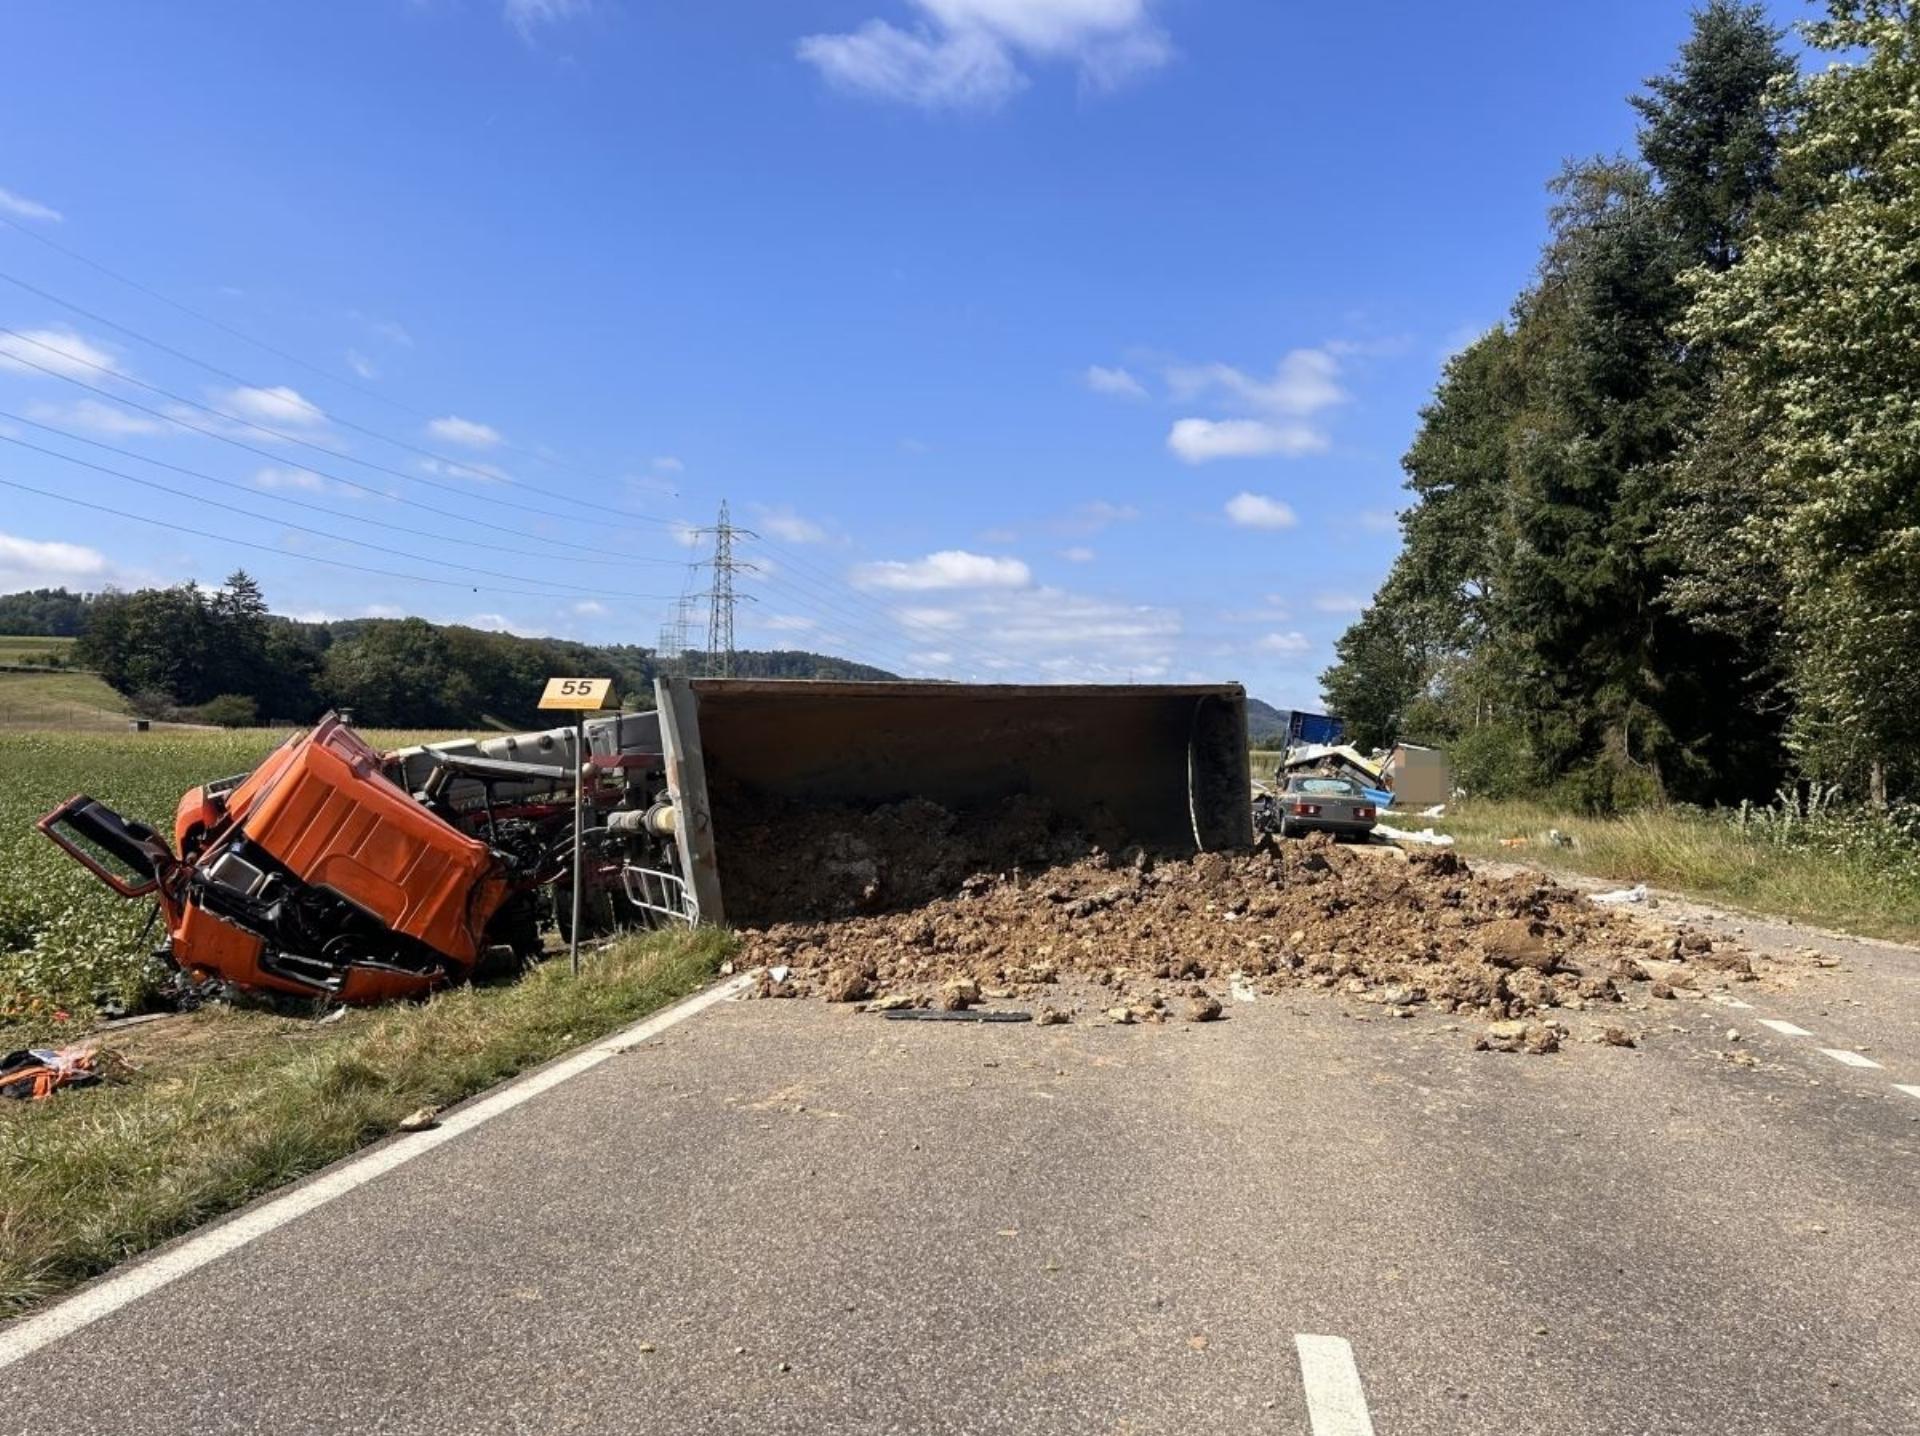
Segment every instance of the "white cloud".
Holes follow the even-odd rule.
[[[1381,509],[1362,510],[1357,517],[1357,521],[1363,530],[1373,533],[1390,533],[1398,530],[1398,516],[1393,510]]]
[[[909,606],[895,610],[895,615],[901,622],[915,627],[947,630],[960,628],[966,621],[966,613],[956,608],[924,606]]]
[[[419,460],[418,466],[422,471],[433,475],[472,482],[493,483],[506,483],[511,481],[511,475],[499,466],[479,461],[445,461],[429,458]]]
[[[1326,349],[1295,349],[1281,358],[1270,378],[1257,378],[1225,363],[1170,367],[1165,375],[1174,399],[1182,401],[1212,395],[1247,409],[1280,416],[1305,417],[1344,401],[1347,395],[1338,382],[1339,360]]]
[[[1290,350],[1278,363],[1270,377],[1256,377],[1225,363],[1171,366],[1164,372],[1171,395],[1177,402],[1207,401],[1233,417],[1218,419],[1193,417],[1178,419],[1168,434],[1167,447],[1185,462],[1197,464],[1223,458],[1297,456],[1327,449],[1327,435],[1310,421],[1313,416],[1346,400],[1347,394],[1338,381],[1340,362],[1330,348]]]
[[[1351,594],[1331,593],[1319,593],[1312,599],[1312,607],[1319,612],[1340,615],[1353,615],[1361,613],[1366,608],[1366,599]]]
[[[48,371],[63,377],[97,381],[103,372],[118,372],[113,353],[67,328],[46,328],[0,334],[0,369],[29,373]]]
[[[97,549],[61,541],[36,540],[0,532],[0,586],[9,591],[25,588],[66,586],[104,580],[108,572],[108,559]]]
[[[1225,506],[1225,512],[1235,526],[1275,531],[1293,528],[1297,523],[1297,516],[1287,503],[1267,496],[1243,491],[1229,500]]]
[[[0,211],[20,219],[55,223],[63,221],[63,215],[53,208],[0,187]]]
[[[1085,563],[1093,561],[1096,557],[1095,551],[1091,547],[1075,545],[1060,551],[1060,556],[1068,562],[1079,563]]]
[[[1029,567],[1016,558],[980,555],[961,550],[945,550],[909,562],[885,561],[858,565],[852,575],[857,587],[910,591],[980,588],[1020,588],[1032,582]]]
[[[658,473],[680,473],[686,467],[680,458],[670,455],[655,456],[651,461],[651,468]]]
[[[229,390],[217,396],[224,407],[249,421],[270,425],[310,428],[324,424],[327,418],[321,409],[292,388],[284,385],[269,387],[242,387]]]
[[[1084,373],[1083,382],[1088,389],[1096,393],[1137,399],[1146,397],[1147,392],[1144,386],[1133,374],[1123,367],[1109,367],[1091,364]]]
[[[378,368],[370,359],[356,350],[349,348],[345,355],[346,362],[354,374],[362,380],[374,380],[380,378]]]
[[[918,15],[906,29],[877,17],[848,33],[808,35],[797,43],[798,58],[814,66],[830,84],[846,91],[938,109],[991,109],[1030,83],[1021,61],[1072,64],[1085,91],[1107,92],[1173,58],[1171,42],[1149,17],[1152,0],[908,0]]]
[[[349,310],[349,317],[366,326],[370,332],[388,342],[401,347],[411,347],[414,341],[409,331],[397,321],[381,318],[356,310]]]
[[[761,620],[759,626],[769,632],[794,633],[807,633],[817,629],[819,624],[813,619],[802,615],[774,614]]]
[[[692,548],[701,545],[704,541],[704,536],[696,526],[684,521],[676,521],[671,531],[674,541],[683,547]]]
[[[113,437],[157,434],[170,431],[173,426],[156,418],[93,398],[81,398],[65,403],[37,402],[26,407],[26,417],[47,423]]]
[[[266,467],[257,471],[252,479],[255,486],[265,489],[293,489],[316,493],[329,491],[333,486],[322,476],[305,469]]]
[[[758,525],[777,539],[796,544],[810,544],[824,542],[828,537],[827,529],[797,514],[789,507],[772,508],[758,506]]]
[[[1117,504],[1104,500],[1094,500],[1079,505],[1058,527],[1064,532],[1079,534],[1097,533],[1114,524],[1137,520],[1140,516],[1140,510],[1133,505]]]
[[[503,18],[529,43],[538,27],[563,21],[586,13],[590,7],[590,0],[503,0]]]
[[[1309,425],[1297,423],[1275,423],[1264,420],[1186,418],[1175,421],[1166,440],[1168,449],[1185,462],[1196,465],[1224,458],[1240,458],[1279,455],[1292,457],[1324,450],[1329,445],[1326,436]]]
[[[425,428],[429,436],[441,441],[478,449],[492,448],[502,442],[502,435],[490,425],[452,415],[431,420]]]
[[[1301,656],[1310,651],[1312,646],[1311,641],[1303,634],[1297,631],[1269,633],[1260,639],[1257,646],[1263,651],[1293,657]]]
[[[606,616],[610,611],[605,604],[597,600],[588,599],[576,602],[571,606],[571,611],[576,615],[584,617],[597,617]]]

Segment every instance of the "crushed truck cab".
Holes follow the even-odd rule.
[[[331,714],[310,732],[293,738],[241,779],[189,791],[179,805],[172,849],[148,828],[121,818],[87,796],[77,796],[40,821],[40,830],[126,896],[157,896],[174,960],[189,973],[274,992],[367,1001],[422,992],[469,974],[488,942],[490,925],[510,895],[506,872],[490,848],[427,809],[384,775],[382,755]]]

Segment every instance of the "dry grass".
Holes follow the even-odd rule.
[[[1742,835],[1733,824],[1708,815],[1653,810],[1606,818],[1583,817],[1535,804],[1468,801],[1453,806],[1434,826],[1455,836],[1462,850],[1474,855],[1528,861],[1632,884],[1644,882],[1761,914],[1792,918],[1851,933],[1920,942],[1920,887],[1885,867],[1810,848],[1782,847]],[[1573,840],[1571,846],[1551,845],[1546,836],[1554,828]],[[1506,847],[1500,839],[1525,838],[1524,846]]]
[[[129,1037],[128,1049],[146,1065],[123,1085],[71,1090],[0,1114],[0,1315],[15,1313],[251,1198],[326,1165],[394,1130],[401,1119],[420,1106],[449,1104],[621,1027],[709,981],[731,942],[725,934],[705,929],[632,939],[590,956],[577,983],[562,962],[550,965],[511,985],[453,990],[424,1003],[356,1013],[326,1028],[245,1011],[207,1011],[179,1025],[165,1039]]]

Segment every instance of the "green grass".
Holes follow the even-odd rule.
[[[177,800],[186,789],[251,768],[287,735],[286,730],[158,730],[143,734],[127,732],[123,720],[115,730],[98,732],[0,731],[0,1041],[48,1037],[61,1029],[53,1014],[63,1008],[83,1022],[96,992],[106,990],[132,998],[155,976],[139,937],[152,904],[122,901],[33,829],[34,820],[75,792],[85,792],[170,834]],[[437,734],[368,732],[376,746],[395,747]],[[83,675],[50,675],[54,682]]]
[[[1452,805],[1434,827],[1455,836],[1462,850],[1472,855],[1531,862],[1620,881],[1624,885],[1643,882],[1764,915],[1786,917],[1862,935],[1920,942],[1920,885],[1887,864],[1813,847],[1783,847],[1742,833],[1729,821],[1704,814],[1653,810],[1606,818],[1581,817],[1533,803],[1467,801]],[[1550,845],[1546,833],[1553,828],[1574,839],[1571,847]],[[1502,838],[1525,838],[1524,847],[1502,847]]]
[[[125,731],[129,711],[124,698],[93,673],[51,669],[44,671],[0,671],[0,730],[49,729],[68,731]],[[20,660],[0,658],[0,662]]]
[[[124,1084],[70,1090],[8,1112],[0,1123],[0,1315],[17,1313],[164,1240],[348,1154],[389,1132],[418,1107],[451,1103],[640,1018],[710,981],[731,943],[724,933],[703,929],[637,937],[588,956],[576,982],[563,962],[550,965],[509,986],[452,990],[423,1003],[355,1013],[325,1028],[255,1012],[208,1011],[125,1033],[139,1070]],[[164,1038],[141,1036],[166,1025]]]
[[[68,658],[77,640],[71,637],[0,635],[0,664],[13,664],[29,662],[48,657]]]

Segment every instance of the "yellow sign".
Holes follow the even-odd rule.
[[[538,706],[543,710],[599,710],[613,706],[612,688],[614,680],[607,678],[570,678],[556,677],[549,679]]]

